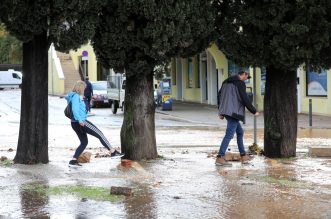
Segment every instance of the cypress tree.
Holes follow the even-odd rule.
[[[102,10],[99,23],[92,41],[98,59],[104,66],[116,69],[125,69],[126,77],[126,86],[124,119],[121,131],[121,146],[126,158],[136,160],[157,158],[157,153],[155,135],[155,107],[153,97],[153,76],[155,67],[169,61],[171,57],[193,55],[206,48],[214,37],[214,15],[211,1],[201,0],[183,0],[179,1],[171,0],[152,0],[109,0]]]
[[[98,18],[98,10],[101,4],[102,0],[72,0],[68,1],[62,0],[36,0],[32,1],[24,0],[2,0],[0,6],[0,19],[6,26],[6,28],[10,33],[23,42],[23,76],[21,102],[21,112],[19,136],[18,141],[17,152],[13,162],[24,164],[45,163],[49,163],[48,152],[48,68],[48,49],[53,42],[57,50],[62,51],[77,48],[88,40],[94,33],[94,27]]]
[[[272,1],[252,0],[238,1],[227,0],[214,2],[218,12],[216,26],[220,36],[217,42],[219,47],[226,55],[230,59],[241,65],[248,65],[266,68],[266,83],[264,101],[264,146],[266,157],[291,157],[296,155],[297,121],[297,99],[296,90],[297,68],[303,64],[308,64],[314,69],[329,68],[331,64],[331,16],[329,12],[331,8],[331,3],[327,1],[310,0],[306,1]]]

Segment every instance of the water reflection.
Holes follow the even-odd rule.
[[[137,188],[137,190],[136,194],[132,197],[124,201],[124,207],[126,214],[126,218],[132,219],[139,218],[158,218],[157,215],[157,207],[154,199],[154,195],[146,186],[142,185],[141,185]]]
[[[45,183],[40,183],[22,184],[19,190],[19,193],[21,201],[21,208],[22,214],[26,218],[41,218],[43,219],[50,218],[49,214],[46,210],[46,206],[47,206],[49,202],[48,191],[49,186],[48,186],[47,182],[43,182]]]

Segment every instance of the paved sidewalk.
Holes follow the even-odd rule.
[[[174,101],[172,111],[162,111],[160,106],[157,108],[156,112],[162,114],[168,115],[175,119],[201,124],[212,126],[226,127],[226,123],[224,120],[220,120],[217,115],[217,107],[212,105],[203,104],[187,102]],[[331,117],[325,116],[320,116],[314,115],[312,119],[312,127],[309,126],[309,118],[307,114],[298,114],[298,129],[331,129]],[[249,129],[249,128],[253,128],[254,120],[254,116],[250,112],[246,110],[246,122],[244,126]],[[257,125],[258,129],[264,129],[264,123],[263,112],[260,112],[260,116],[256,117]]]

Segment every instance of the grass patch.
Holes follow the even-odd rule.
[[[112,195],[110,193],[110,189],[107,189],[103,187],[82,186],[58,186],[60,187],[55,187],[50,189],[50,194],[56,195],[69,194],[77,196],[83,198],[85,198],[98,201],[108,201],[115,202],[120,201],[124,199],[124,196]]]
[[[294,188],[310,189],[312,187],[311,184],[307,183],[308,182],[299,181],[293,178],[277,178],[269,176],[265,176],[260,179],[264,182],[265,182],[278,185],[283,187]]]
[[[121,195],[111,195],[110,193],[110,189],[102,187],[85,186],[79,185],[72,186],[70,185],[52,187],[48,187],[44,185],[40,184],[27,184],[22,187],[22,188],[31,192],[35,192],[35,193],[40,195],[47,194],[48,196],[53,195],[57,196],[66,195],[72,195],[81,198],[85,198],[90,200],[101,201],[105,201],[116,202],[124,200],[125,197]]]
[[[0,166],[9,167],[13,165],[13,161],[11,160],[6,159],[6,160],[0,162]]]
[[[47,193],[49,189],[46,185],[40,184],[25,184],[20,188],[23,189],[25,191],[29,192],[33,192],[41,195],[42,194],[47,194]]]

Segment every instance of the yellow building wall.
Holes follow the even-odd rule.
[[[176,99],[177,87],[176,85],[172,85],[172,95],[171,95],[173,99]]]
[[[312,111],[314,115],[322,115],[331,116],[331,72],[329,69],[327,72],[327,77],[328,75],[327,82],[327,97],[323,97],[307,96],[307,92],[306,88],[307,88],[306,80],[307,82],[306,73],[301,67],[300,69],[300,79],[301,99],[301,112],[304,113],[309,113],[309,99],[312,99]]]
[[[220,51],[215,43],[213,43],[207,50],[213,57],[215,61],[216,67],[218,69],[224,69],[224,73],[226,72],[227,74],[228,70],[228,62],[224,54]]]
[[[260,68],[256,68],[255,70],[256,78],[256,107],[258,111],[263,111],[263,109],[264,95],[262,95],[261,88],[261,70]],[[250,67],[250,74],[252,78],[249,81],[249,83],[246,83],[246,87],[251,87],[252,89],[253,94],[254,92],[254,82],[253,84],[254,68],[252,67]],[[250,91],[250,89],[247,89],[247,91]]]
[[[197,56],[193,57],[192,56],[193,74],[193,83],[192,81],[193,86],[192,88],[188,88],[188,59],[183,59],[183,69],[182,67],[183,73],[183,87],[184,85],[183,94],[183,100],[187,101],[196,102],[200,102],[201,100],[201,90],[198,86],[198,77],[199,69]]]
[[[221,77],[219,77],[219,81],[218,82],[220,86],[224,80],[228,77],[228,61],[226,57],[218,48],[216,44],[212,44],[207,50],[212,56],[215,62],[217,70],[218,68],[220,72],[221,70]]]
[[[49,49],[48,56],[48,93],[54,95],[63,95],[65,91],[64,78],[60,78],[54,63],[52,60],[51,52],[51,49]]]
[[[52,71],[49,69],[48,85],[48,93],[54,95],[60,95],[64,94],[65,90],[64,87],[64,81],[63,79],[59,79],[56,74],[58,73],[54,72],[53,75],[53,83],[52,81],[52,77],[50,73]],[[54,85],[54,90],[52,90],[52,86]]]
[[[226,78],[228,78],[228,61],[225,55],[218,48],[216,44],[212,44],[207,50],[213,57],[215,61],[216,67],[220,72],[221,70],[222,74],[219,78],[218,84],[221,85]],[[262,95],[261,94],[261,72],[260,68],[256,68],[256,95],[257,109],[261,111],[262,109],[263,111],[263,100],[264,96]],[[250,74],[252,77],[246,85],[246,87],[251,87],[253,91],[253,68],[250,68]],[[248,92],[251,89],[247,89]]]
[[[72,59],[76,70],[80,69],[79,68],[79,66],[81,59],[83,50],[88,52],[88,72],[89,80],[92,81],[96,81],[97,79],[97,61],[93,48],[90,44],[85,44],[87,45],[84,45],[78,49],[74,51],[75,50],[71,50],[70,53]]]
[[[183,98],[183,100],[187,101],[196,102],[200,102],[201,95],[200,88],[191,88],[189,89],[184,89]]]

